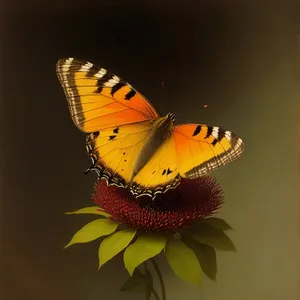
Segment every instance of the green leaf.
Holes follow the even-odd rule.
[[[216,252],[214,248],[208,245],[202,244],[192,239],[187,236],[182,236],[182,241],[189,247],[193,250],[197,257],[200,263],[201,268],[203,271],[207,276],[209,278],[214,281],[216,280],[217,266],[216,256]]]
[[[94,240],[102,236],[108,235],[112,233],[117,229],[118,225],[119,224],[111,221],[112,220],[106,219],[97,219],[87,224],[83,227],[76,233],[74,235],[71,240],[65,247],[66,248],[76,243],[86,243]]]
[[[120,252],[127,247],[134,237],[136,233],[136,231],[134,230],[126,229],[124,230],[118,231],[105,238],[100,245],[98,253],[99,261],[99,268],[109,260],[119,253]]]
[[[185,281],[193,284],[201,288],[201,268],[199,262],[195,253],[186,245],[181,241],[177,239],[173,238],[167,241],[165,251],[168,262],[176,275]]]
[[[217,229],[224,230],[222,231],[231,230],[234,229],[225,221],[223,219],[211,217],[204,220],[204,222]]]
[[[216,249],[226,251],[236,251],[235,247],[232,241],[231,240],[222,230],[215,228],[208,224],[202,221],[194,223],[192,227],[185,231],[186,234],[188,234],[194,239],[199,242],[210,246]]]
[[[146,235],[139,236],[136,241],[127,248],[124,253],[124,264],[130,275],[132,275],[135,268],[143,262],[155,256],[161,252],[164,248],[166,244],[166,238],[164,235],[156,234],[144,234]]]
[[[145,274],[143,274],[137,269],[136,268],[133,274],[123,285],[120,290],[120,291],[129,292],[138,292],[138,293],[142,292],[146,293],[147,297],[149,300],[153,289],[153,279],[151,273],[147,270]]]
[[[101,210],[101,208],[97,206],[92,206],[94,207],[89,207],[83,208],[73,212],[68,212],[64,213],[69,215],[72,214],[93,214],[100,215],[105,217],[109,217],[111,216],[107,213]]]

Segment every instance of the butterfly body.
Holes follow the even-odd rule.
[[[154,198],[157,194],[166,192],[169,188],[175,188],[180,182],[181,178],[196,178],[207,174],[239,157],[244,149],[244,142],[233,133],[215,126],[200,124],[190,124],[174,125],[175,115],[171,113],[161,118],[156,109],[137,91],[129,84],[117,76],[102,68],[98,68],[91,63],[70,58],[60,60],[57,64],[57,71],[58,77],[64,89],[73,121],[78,128],[87,134],[86,144],[88,153],[94,164],[88,171],[93,170],[98,173],[99,178],[106,179],[109,184],[130,188],[131,192],[138,197],[142,195],[148,195]]]

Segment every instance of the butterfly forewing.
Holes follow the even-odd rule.
[[[93,132],[110,127],[139,122],[150,119],[155,119],[159,117],[157,110],[139,93],[129,84],[117,76],[107,71],[106,69],[97,67],[91,63],[72,58],[58,60],[56,68],[59,80],[62,85],[69,104],[70,113],[75,124],[78,128],[85,132]]]
[[[193,178],[206,175],[220,167],[226,165],[240,156],[244,149],[244,144],[241,138],[237,137],[234,133],[227,131],[220,128],[207,125],[193,124],[184,124],[184,125],[175,126],[173,135],[175,140],[177,158],[180,174],[182,177]]]

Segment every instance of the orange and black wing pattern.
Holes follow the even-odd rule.
[[[232,132],[219,127],[202,124],[186,124],[174,126],[171,114],[162,119],[156,109],[136,90],[127,82],[103,68],[98,67],[91,63],[73,58],[60,59],[57,64],[57,74],[66,96],[73,121],[80,130],[88,134],[87,139],[87,150],[93,162],[93,166],[88,170],[95,170],[100,178],[105,179],[108,183],[123,187],[129,187],[132,193],[138,197],[142,195],[148,195],[154,198],[157,194],[164,193],[169,189],[176,188],[180,182],[181,178],[195,178],[206,175],[238,158],[244,150],[244,141]],[[161,130],[158,124],[162,124],[171,117],[172,121],[169,129],[157,140],[157,134]],[[137,158],[146,158],[145,165],[139,169],[137,165]],[[153,151],[151,156],[147,157],[149,151]]]
[[[102,129],[133,123],[142,122],[149,119],[155,119],[159,117],[157,110],[137,91],[129,84],[117,76],[103,68],[100,68],[89,62],[80,60],[73,58],[61,59],[57,62],[56,69],[59,80],[64,90],[68,102],[71,115],[74,122],[77,127],[84,132],[89,133],[96,132]]]
[[[179,125],[174,128],[173,135],[175,142],[177,161],[179,173],[181,177],[190,178],[195,178],[206,175],[238,158],[244,150],[244,143],[241,138],[240,138],[232,132],[216,126],[211,126],[203,124],[182,124],[184,125]]]

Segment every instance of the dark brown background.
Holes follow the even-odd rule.
[[[297,1],[151,1],[77,1],[51,2],[47,5],[40,1],[2,1],[0,10],[1,34],[1,132],[0,275],[0,300],[55,300],[142,299],[139,295],[119,294],[118,289],[128,276],[121,263],[121,257],[108,263],[97,273],[97,242],[86,245],[76,245],[67,250],[61,250],[75,231],[92,218],[81,216],[64,216],[64,212],[91,205],[90,199],[96,174],[82,175],[89,163],[85,150],[83,136],[72,123],[64,96],[55,74],[55,64],[59,58],[71,56],[88,60],[110,70],[130,82],[153,102],[163,114],[173,111],[179,122],[204,122],[225,127],[241,135],[246,143],[246,152],[240,160],[216,173],[225,190],[227,201],[221,213],[237,230],[231,235],[238,248],[238,254],[218,253],[219,272],[217,284],[204,281],[204,293],[180,281],[173,275],[163,258],[159,259],[165,276],[168,299],[243,300],[267,300],[298,299],[298,201],[298,156],[297,139],[299,135],[299,44],[300,6]],[[162,91],[160,83],[163,78],[166,88]],[[208,110],[200,109],[204,104],[209,104]]]

